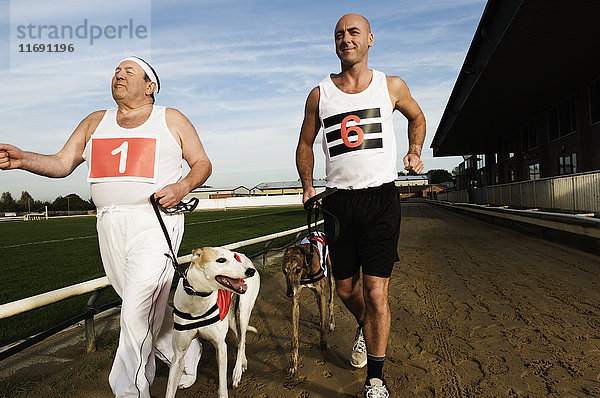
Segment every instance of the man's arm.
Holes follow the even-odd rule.
[[[166,111],[166,119],[168,127],[181,146],[183,159],[187,162],[190,167],[190,171],[184,178],[177,182],[164,187],[155,194],[155,198],[160,199],[159,202],[162,207],[167,208],[175,207],[189,192],[203,184],[212,173],[212,165],[205,151],[198,135],[192,123],[180,112],[174,109],[168,108]]]
[[[87,116],[78,126],[69,138],[63,148],[57,153],[53,155],[46,155],[24,151],[10,144],[0,144],[0,170],[20,169],[44,176],[56,178],[65,177],[72,173],[75,168],[84,161],[82,156],[88,139],[95,130],[102,118],[105,111],[97,111]]]
[[[299,140],[296,152],[296,164],[303,188],[303,203],[316,194],[316,192],[313,186],[314,154],[313,145],[319,130],[321,126],[318,114],[318,107],[320,95],[319,87],[315,87],[310,93],[306,102],[304,119],[301,127]]]
[[[426,122],[422,110],[412,96],[405,82],[399,77],[392,76],[387,78],[388,90],[395,109],[399,110],[408,119],[408,134],[409,146],[408,153],[403,159],[405,170],[412,171],[418,174],[422,172],[424,168],[421,158],[421,153],[426,133]]]

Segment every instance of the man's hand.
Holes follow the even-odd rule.
[[[0,144],[0,170],[7,170],[21,168],[23,164],[24,152],[18,148],[12,145],[6,144]]]
[[[312,197],[316,195],[316,190],[314,189],[315,188],[311,186],[306,188],[303,191],[303,197],[302,202],[303,204]]]
[[[413,153],[408,153],[403,159],[404,165],[405,170],[416,172],[414,173],[419,174],[423,171],[424,167],[424,166],[419,156]]]
[[[184,198],[188,191],[181,183],[174,183],[166,186],[154,194],[154,196],[158,201],[158,202],[164,209],[168,209],[173,208]]]

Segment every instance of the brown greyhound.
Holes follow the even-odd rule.
[[[298,366],[298,355],[299,293],[305,286],[315,293],[320,312],[320,349],[327,349],[326,332],[326,302],[325,298],[327,286],[329,284],[329,330],[333,331],[335,327],[333,309],[333,278],[325,276],[321,265],[319,248],[313,245],[312,258],[310,247],[311,243],[302,243],[285,250],[282,269],[286,278],[287,288],[287,297],[292,298],[292,324],[293,328],[292,355],[288,371],[292,374],[296,373]],[[330,259],[327,254],[326,259],[327,268],[331,269]]]

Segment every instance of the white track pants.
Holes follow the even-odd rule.
[[[109,379],[112,390],[116,397],[129,397],[150,398],[150,389],[155,373],[155,354],[170,364],[173,353],[171,341],[172,329],[172,310],[167,303],[174,273],[172,263],[164,254],[169,252],[167,243],[152,207],[148,205],[109,207],[98,210],[97,227],[101,257],[107,277],[122,300],[119,343]],[[161,214],[170,236],[174,252],[177,253],[183,235],[184,223],[184,214]],[[199,342],[195,339],[186,356],[186,373],[195,373],[196,369],[188,369],[196,366],[201,352]]]

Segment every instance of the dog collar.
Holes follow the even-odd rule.
[[[300,284],[301,285],[305,285],[317,282],[324,278],[325,276],[323,269],[320,268],[318,272],[311,274],[307,275],[307,278],[303,279],[301,279]]]
[[[198,292],[194,290],[187,280],[187,278],[185,274],[183,277],[183,287],[185,292],[189,295],[195,296],[206,297],[210,296],[213,292],[205,292],[207,293],[202,292]]]

